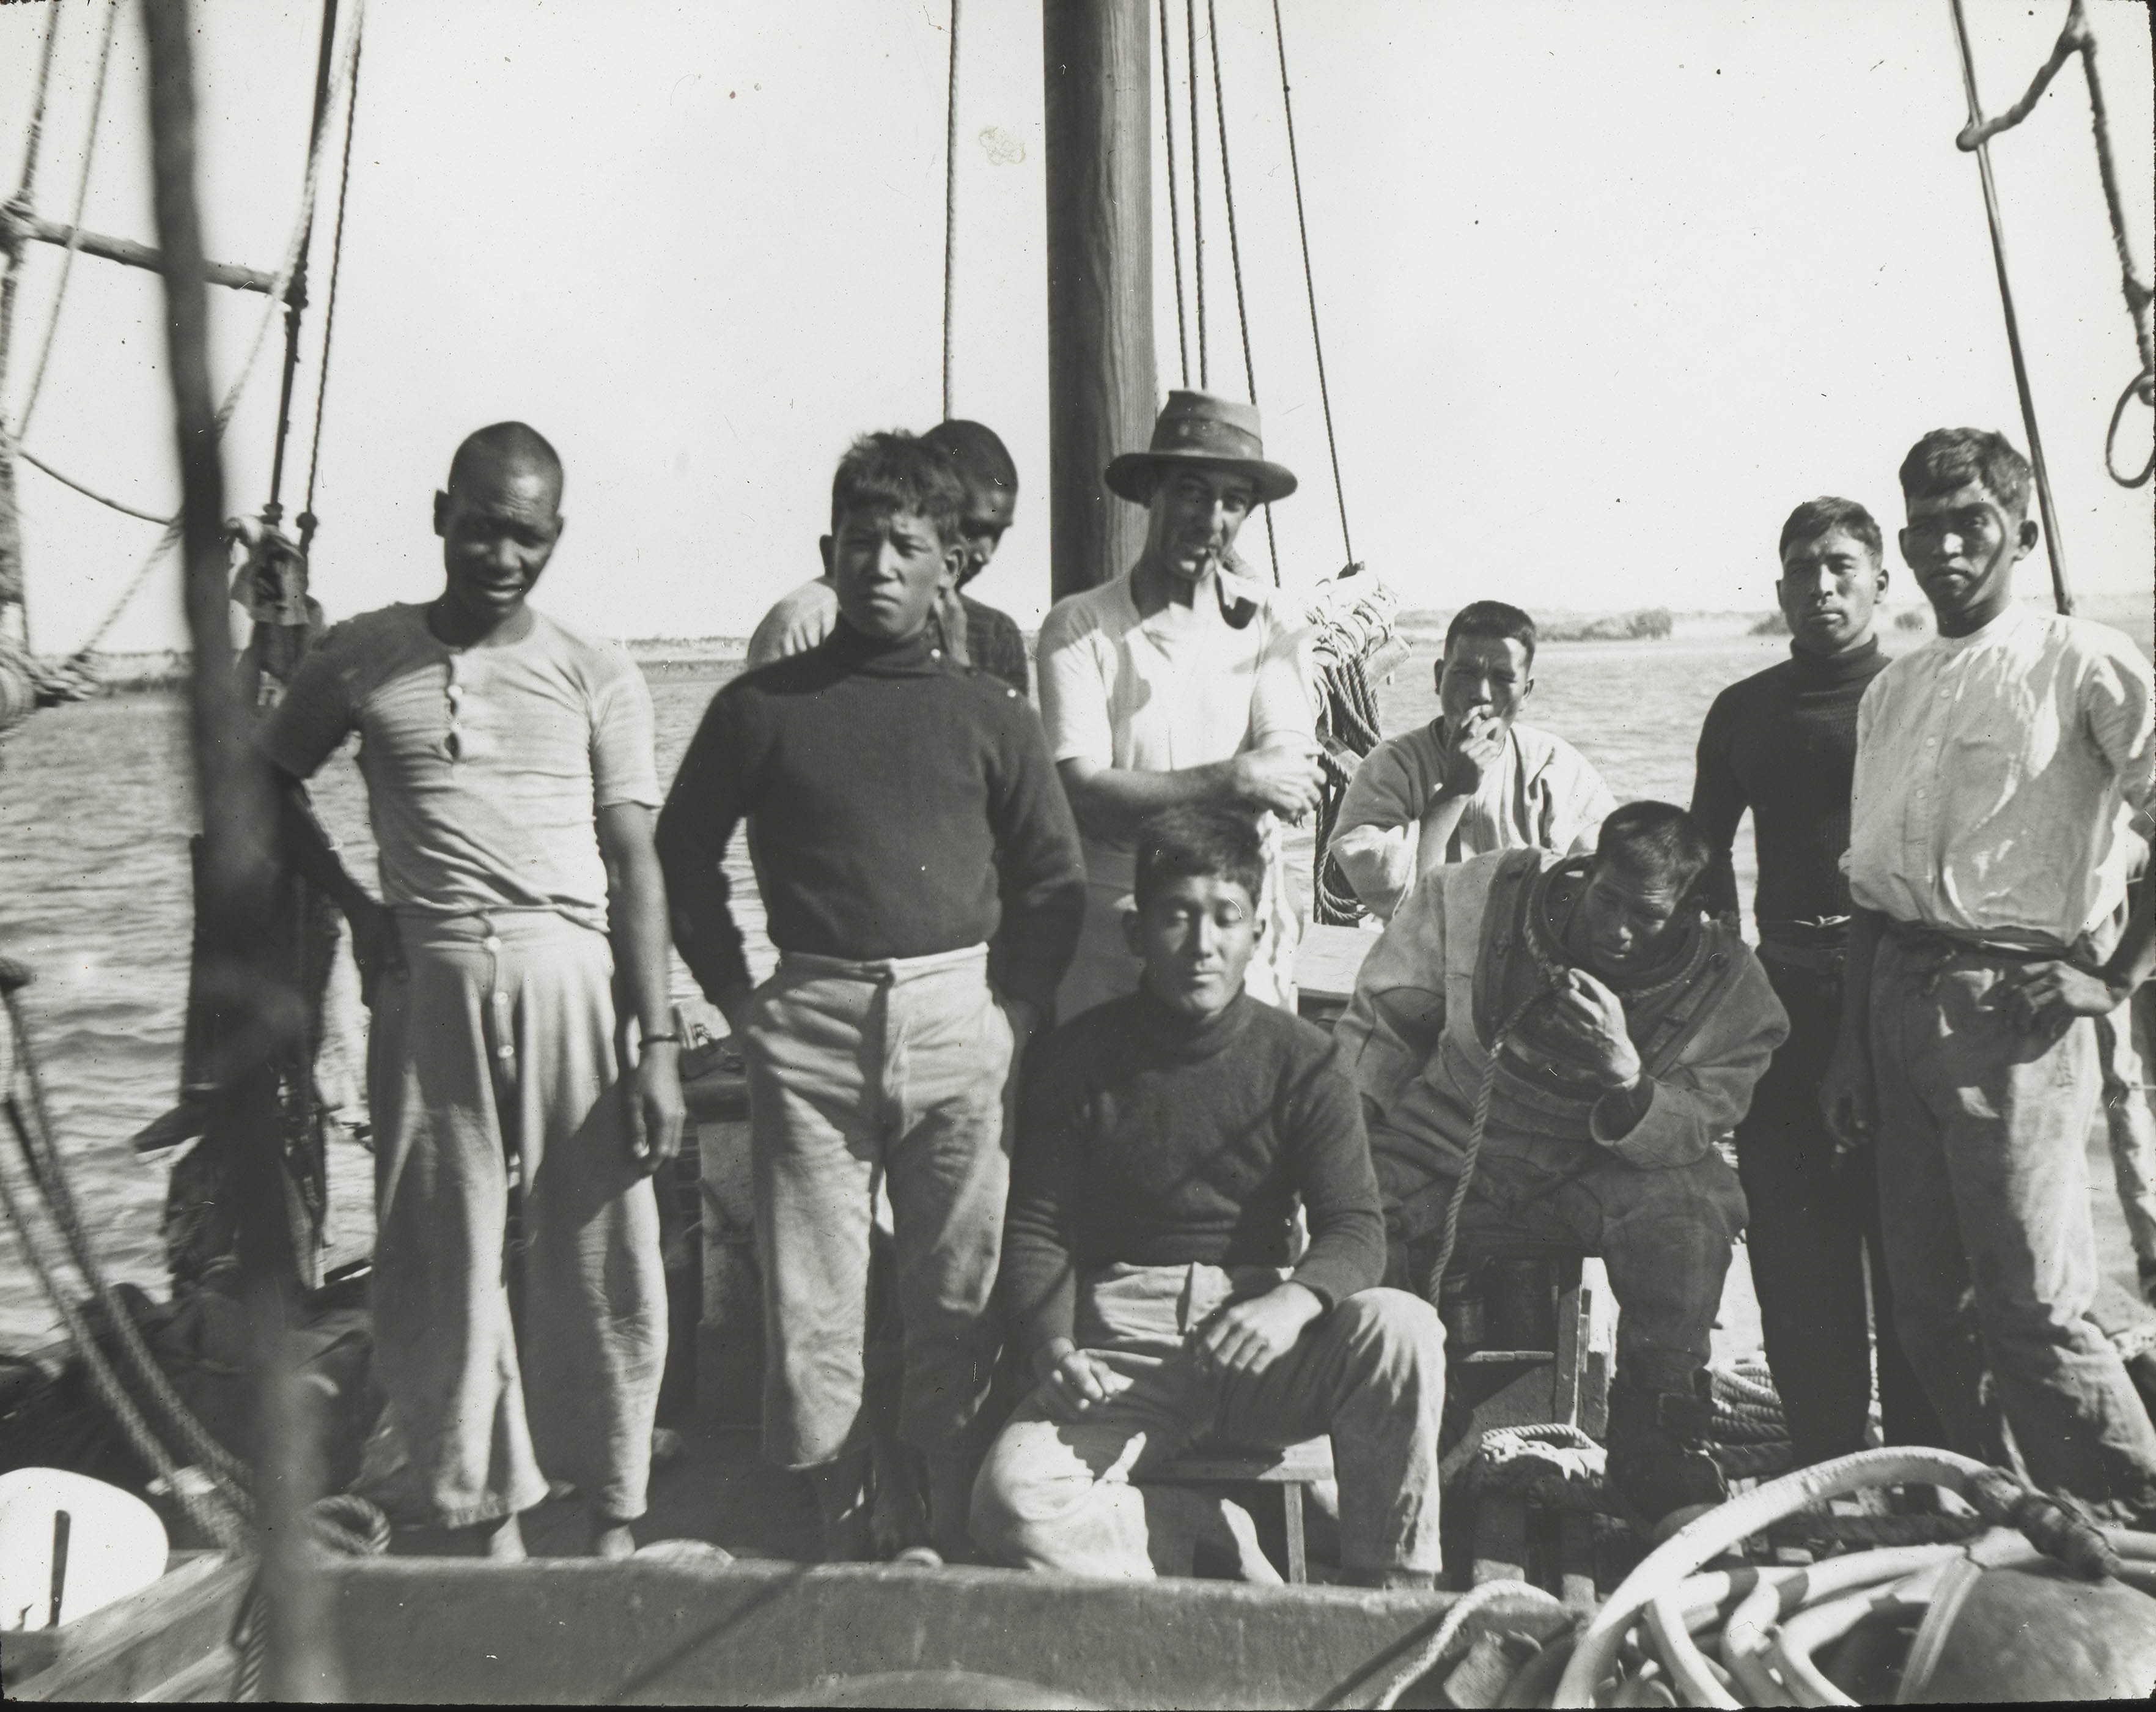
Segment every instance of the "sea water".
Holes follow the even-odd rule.
[[[0,743],[0,953],[31,965],[37,979],[24,996],[48,1083],[52,1113],[90,1225],[110,1272],[162,1296],[167,1288],[160,1221],[172,1154],[138,1159],[128,1139],[174,1103],[192,927],[187,840],[196,824],[183,697],[174,691],[122,694],[40,713]],[[1718,689],[1783,657],[1785,642],[1737,635],[1687,640],[1546,645],[1525,718],[1567,738],[1599,769],[1620,800],[1644,797],[1687,802],[1699,723]],[[647,666],[656,711],[660,777],[669,780],[711,696],[736,666]],[[324,819],[357,873],[372,884],[374,858],[360,782],[349,748],[324,768],[315,790]],[[53,1336],[58,1324],[9,1231],[0,1238],[0,1349],[20,1349]],[[349,1145],[332,1150],[332,1257],[365,1252],[371,1229],[368,1159]],[[1385,732],[1403,732],[1435,716],[1431,647],[1424,643],[1380,689]],[[726,861],[757,974],[773,961],[744,846],[738,836]],[[1735,851],[1742,892],[1748,902],[1753,868],[1748,825]],[[694,987],[677,964],[676,992],[689,1000]],[[11,1181],[23,1180],[11,1152]]]

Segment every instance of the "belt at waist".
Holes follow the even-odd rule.
[[[392,908],[401,936],[414,943],[429,941],[482,944],[490,940],[531,943],[561,938],[566,929],[607,938],[604,929],[579,914],[545,904],[436,909],[400,904]]]
[[[988,949],[984,943],[947,951],[910,957],[859,960],[782,949],[779,960],[784,968],[799,972],[882,985],[898,983],[975,965],[985,968]]]
[[[2063,959],[2093,963],[2086,937],[2071,949],[2031,930],[2030,940],[1968,933],[1883,917],[1885,936],[1899,947],[1917,956],[1940,958],[1970,956],[1994,961],[2028,962]]]
[[[1756,949],[1756,955],[1768,968],[1799,970],[1810,973],[1840,974],[1847,962],[1845,944],[1800,944],[1774,938],[1762,938]]]

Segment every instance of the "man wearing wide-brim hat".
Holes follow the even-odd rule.
[[[1147,449],[1116,456],[1104,472],[1110,490],[1149,511],[1145,546],[1126,573],[1056,604],[1042,625],[1038,650],[1040,699],[1051,748],[1083,836],[1088,880],[1087,916],[1077,955],[1057,996],[1060,1019],[1136,990],[1139,968],[1123,937],[1121,916],[1133,880],[1132,843],[1137,827],[1153,813],[1183,804],[1235,805],[1268,818],[1271,855],[1262,908],[1269,924],[1247,980],[1255,996],[1291,1008],[1299,903],[1271,817],[1300,821],[1317,806],[1321,785],[1308,671],[1298,656],[1307,630],[1293,613],[1276,609],[1270,589],[1241,574],[1232,545],[1253,509],[1293,493],[1296,476],[1265,457],[1255,407],[1199,392],[1171,391]]]

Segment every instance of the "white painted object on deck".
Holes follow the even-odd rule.
[[[52,1600],[57,1515],[68,1515],[64,1570],[57,1623],[70,1622],[148,1586],[165,1573],[170,1551],[161,1519],[147,1504],[124,1490],[79,1473],[34,1467],[0,1474],[0,1632],[42,1629],[55,1623]]]

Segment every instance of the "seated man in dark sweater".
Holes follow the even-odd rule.
[[[880,1180],[891,1204],[903,1345],[899,1432],[927,1458],[932,1532],[939,1551],[962,1555],[975,1442],[968,1434],[986,1394],[998,1338],[986,1315],[996,1278],[1008,1169],[1003,1126],[1007,1078],[1072,956],[1085,902],[1077,833],[1030,703],[1001,681],[950,661],[927,630],[931,613],[958,572],[963,486],[946,453],[904,434],[876,434],[855,443],[834,478],[832,526],[839,621],[817,647],[737,677],[713,699],[675,781],[657,830],[677,947],[741,1044],[749,1085],[757,1235],[765,1284],[764,1454],[814,1478],[831,1558],[867,1555],[870,1416],[862,1402],[873,1205]],[[780,968],[752,994],[721,859],[743,819]]]
[[[1428,1588],[1440,1565],[1437,1473],[1444,1375],[1442,1327],[1429,1303],[1383,1288],[1384,1225],[1356,1094],[1321,1031],[1243,992],[1243,976],[1260,931],[1261,845],[1255,825],[1230,809],[1183,807],[1157,817],[1139,833],[1130,942],[1144,966],[1140,991],[1086,1011],[1039,1045],[1021,1095],[1001,1280],[1006,1312],[1040,1383],[991,1449],[973,1493],[973,1540],[993,1562],[1128,1579],[1186,1571],[1207,1502],[1194,1491],[1134,1484],[1199,1437],[1277,1447],[1330,1432],[1339,1479],[1343,1569],[1361,1585]],[[1296,1200],[1308,1212],[1309,1247],[1290,1267]]]

